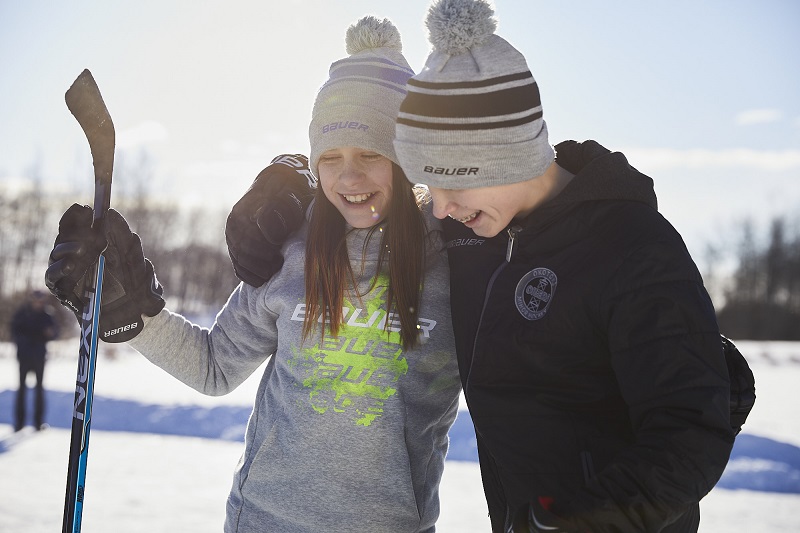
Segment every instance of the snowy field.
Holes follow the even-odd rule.
[[[226,499],[232,478],[232,472],[242,450],[241,438],[260,375],[256,375],[233,393],[223,398],[204,397],[174,380],[127,347],[101,344],[96,379],[94,412],[82,529],[84,533],[175,532],[211,533],[221,531]],[[799,532],[800,526],[800,406],[794,388],[800,386],[800,343],[737,342],[756,374],[757,403],[737,443],[730,463],[720,483],[701,504],[701,533],[741,531]],[[9,437],[17,368],[12,345],[0,344],[0,533],[52,533],[61,529],[71,410],[76,371],[77,339],[52,343],[44,382],[48,391],[48,422],[52,427],[42,432],[24,432],[22,438]],[[451,447],[441,489],[442,513],[436,529],[442,533],[490,531],[467,413],[463,410],[451,434]]]

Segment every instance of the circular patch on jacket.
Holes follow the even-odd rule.
[[[517,285],[515,293],[515,303],[518,310],[524,318],[531,321],[540,319],[545,315],[552,301],[557,285],[557,275],[549,269],[540,267],[530,271],[521,278]]]

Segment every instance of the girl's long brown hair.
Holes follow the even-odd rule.
[[[399,315],[401,326],[400,334],[403,347],[407,349],[414,347],[419,339],[417,326],[420,292],[422,288],[425,255],[426,227],[419,205],[421,195],[417,194],[400,167],[393,163],[393,191],[382,235],[377,272],[388,262],[389,282],[385,311]],[[322,188],[318,187],[310,222],[306,246],[305,279],[306,310],[303,327],[303,339],[307,338],[321,318],[331,335],[336,336],[343,321],[342,311],[344,295],[348,287],[357,287],[347,252],[345,219],[325,196]],[[377,224],[370,229],[368,241],[381,224]]]

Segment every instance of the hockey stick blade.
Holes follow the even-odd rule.
[[[62,533],[80,533],[82,516],[89,440],[91,426],[94,383],[99,338],[98,333],[105,260],[101,253],[91,275],[86,277],[84,292],[86,300],[82,315],[78,366],[68,466]],[[93,226],[101,225],[110,206],[115,140],[114,126],[98,88],[89,70],[84,70],[67,91],[65,97],[68,108],[75,117],[86,135],[91,151],[95,174],[95,194],[93,212]]]
[[[86,68],[76,79],[66,93],[65,98],[67,106],[82,128],[88,140],[93,161],[95,177],[95,187],[94,220],[102,218],[110,203],[110,191],[114,160],[115,138],[115,131],[113,123],[96,83],[90,71]]]

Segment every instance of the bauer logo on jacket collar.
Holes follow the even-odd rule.
[[[557,285],[557,275],[547,268],[535,268],[524,275],[517,284],[515,295],[515,303],[518,310],[523,317],[530,321],[541,319],[546,313],[553,299]]]

